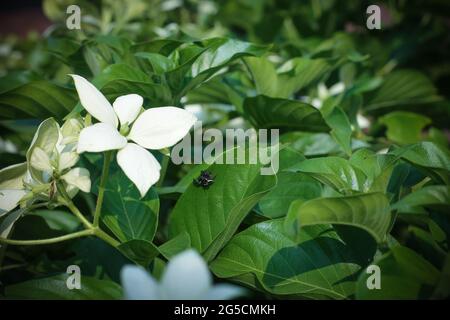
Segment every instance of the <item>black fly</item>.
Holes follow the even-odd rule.
[[[204,189],[208,189],[214,182],[215,176],[212,176],[212,173],[208,171],[204,171],[202,170],[198,178],[194,179],[193,180],[194,185],[200,187],[201,187]]]

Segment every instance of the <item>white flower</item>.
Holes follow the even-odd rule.
[[[40,197],[40,199],[50,198],[50,194],[51,182],[57,177],[62,180],[69,196],[74,197],[79,190],[86,192],[90,192],[91,184],[89,171],[83,168],[72,168],[77,162],[80,156],[75,152],[76,146],[76,138],[81,128],[80,122],[75,119],[69,120],[60,128],[54,119],[50,118],[45,120],[39,125],[27,154],[27,162],[10,166],[0,170],[0,216],[4,215],[18,206],[23,200],[32,203],[36,198]]]
[[[25,162],[20,164],[12,165],[1,170],[0,171],[0,217],[4,215],[14,209],[18,204],[21,199],[26,195],[27,191],[26,191],[23,183],[23,179],[27,170],[27,166]]]
[[[317,98],[310,99],[310,103],[319,110],[321,108],[324,101],[329,97],[337,95],[341,93],[345,90],[345,84],[341,82],[339,82],[335,84],[329,88],[326,87],[324,83],[320,82],[322,83],[319,83],[317,88],[318,94]]]
[[[72,75],[82,105],[90,114],[100,122],[82,129],[79,138],[77,152],[100,152],[110,150],[118,150],[117,157],[118,164],[127,176],[136,186],[143,197],[150,187],[159,180],[161,167],[156,159],[147,149],[159,150],[172,146],[184,137],[196,121],[196,117],[181,108],[171,107],[161,107],[148,109],[141,113],[143,101],[142,97],[136,94],[130,94],[118,97],[112,106],[101,92],[93,85],[83,77],[76,75]]]
[[[170,260],[160,282],[159,282],[150,275],[141,267],[129,265],[124,267],[121,272],[121,280],[125,298],[129,300],[220,300],[231,299],[243,294],[243,290],[239,287],[227,284],[212,285],[212,277],[206,263],[196,251],[192,250],[187,250],[177,255]]]

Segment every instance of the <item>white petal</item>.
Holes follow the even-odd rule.
[[[117,162],[127,176],[137,187],[143,198],[151,186],[159,180],[161,166],[157,160],[150,152],[139,146],[133,143],[129,143],[117,153]]]
[[[115,111],[120,121],[120,124],[123,125],[127,123],[130,124],[135,120],[141,110],[143,103],[143,99],[140,95],[134,94],[129,94],[127,95],[121,96],[116,99],[113,104],[114,111]]]
[[[88,152],[103,152],[101,151],[120,149],[126,146],[127,142],[126,138],[121,135],[115,128],[109,124],[105,123],[98,123],[91,126],[84,128],[80,133],[77,149],[77,153]]]
[[[4,215],[5,214],[15,208],[18,204],[22,197],[26,194],[26,190],[22,190],[2,189],[4,190],[0,190],[0,216]]]
[[[41,171],[52,172],[53,170],[50,161],[50,159],[46,152],[42,149],[38,147],[35,147],[32,151],[30,162],[31,166],[36,169]]]
[[[242,295],[245,292],[243,288],[236,286],[228,284],[219,284],[214,286],[207,292],[203,298],[205,299],[203,300],[227,300],[235,298]]]
[[[145,148],[152,149],[160,149],[172,146],[184,137],[189,131],[191,127],[197,120],[195,116],[188,112],[180,108],[172,107],[161,107],[157,108],[148,109],[139,116],[132,127],[129,136],[129,138]]]
[[[318,97],[320,100],[324,100],[329,96],[329,92],[327,88],[324,83],[320,82],[318,86]]]
[[[158,291],[159,291],[158,284],[142,267],[127,265],[122,268],[121,273],[121,281],[123,289],[124,294],[124,298],[128,300],[156,300],[160,299]]]
[[[83,77],[76,75],[71,75],[74,80],[76,89],[78,93],[79,98],[82,105],[93,117],[100,121],[104,123],[108,123],[117,128],[118,124],[118,121],[114,111],[111,105],[106,98],[96,87]]]
[[[23,163],[15,164],[4,168],[0,170],[0,189],[23,189],[23,181],[26,175],[30,173],[27,172],[27,163],[25,162]]]
[[[61,177],[64,181],[70,185],[76,186],[76,187],[85,192],[90,192],[91,184],[89,171],[87,169],[83,168],[73,168],[68,172]]]
[[[329,94],[332,95],[336,95],[342,93],[345,89],[345,84],[343,82],[339,82],[335,84],[329,89]]]
[[[212,283],[212,278],[206,263],[200,255],[195,250],[187,250],[175,256],[169,263],[163,275],[161,283],[162,289],[164,293],[164,298],[172,300],[194,300],[203,298],[210,288]]]
[[[75,152],[62,152],[60,155],[59,160],[59,164],[58,168],[60,172],[61,171],[65,169],[73,167],[77,162],[79,159],[79,157],[77,153]]]

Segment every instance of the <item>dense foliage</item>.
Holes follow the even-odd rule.
[[[122,299],[120,270],[130,262],[143,266],[157,279],[172,256],[192,247],[202,254],[217,282],[230,282],[247,287],[246,296],[263,298],[362,299],[442,299],[450,296],[450,164],[448,123],[450,112],[449,71],[449,19],[442,14],[450,9],[447,1],[382,1],[382,30],[368,30],[365,25],[367,3],[360,1],[243,1],[176,0],[162,1],[75,1],[81,8],[81,30],[66,29],[66,7],[74,1],[45,0],[42,9],[54,23],[42,36],[31,35],[26,39],[2,38],[0,56],[0,167],[0,190],[29,188],[31,198],[23,199],[20,207],[8,212],[0,211],[0,282],[4,298]],[[172,164],[164,151],[152,153],[162,163],[161,178],[144,197],[113,160],[104,180],[104,159],[111,159],[111,153],[82,153],[70,167],[76,166],[77,179],[56,175],[39,188],[21,183],[26,170],[36,179],[33,150],[41,148],[51,156],[59,142],[51,142],[59,129],[68,140],[93,121],[81,105],[70,73],[88,78],[112,103],[119,96],[134,93],[144,97],[144,109],[171,105],[193,111],[206,128],[280,128],[280,167],[277,175],[260,175],[260,164]],[[82,272],[82,290],[66,290],[66,267],[78,264]],[[381,289],[367,289],[368,265],[378,265],[381,272]],[[192,182],[204,169],[213,174],[215,182],[206,189]],[[80,236],[66,241],[29,245],[25,241],[61,237],[74,233]],[[89,226],[98,210],[100,200],[99,228],[91,232]],[[64,194],[73,184],[79,192]],[[88,187],[83,170],[87,171],[92,187]]]

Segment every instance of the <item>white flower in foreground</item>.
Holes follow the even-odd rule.
[[[136,185],[142,197],[146,194],[150,187],[158,181],[160,176],[160,164],[152,154],[145,149],[159,150],[172,146],[182,139],[188,132],[197,119],[190,113],[180,108],[172,107],[161,107],[149,109],[141,113],[143,101],[142,97],[136,94],[130,94],[118,97],[112,106],[104,95],[92,84],[83,77],[76,75],[72,75],[81,103],[90,114],[100,122],[83,129],[79,136],[77,152],[101,152],[109,150],[119,150],[117,154],[117,162],[126,175]]]
[[[168,264],[160,282],[159,282],[150,275],[141,267],[129,265],[124,267],[121,272],[121,280],[124,292],[125,299],[134,300],[222,300],[234,298],[243,294],[243,289],[239,287],[227,284],[223,284],[213,285],[212,277],[207,265],[200,255],[195,250],[187,250],[173,257]]]

